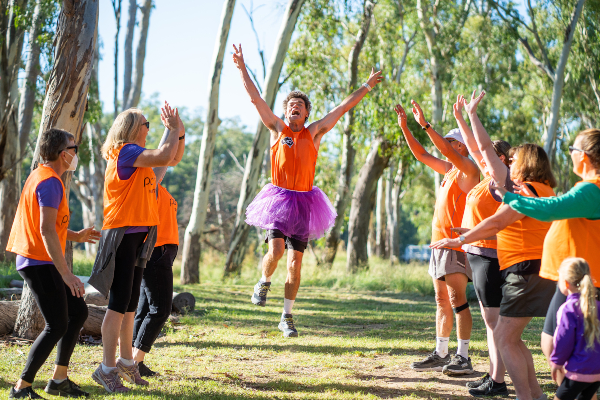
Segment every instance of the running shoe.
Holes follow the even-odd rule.
[[[477,388],[484,384],[488,379],[491,379],[489,373],[485,373],[480,379],[466,383],[466,387],[472,389]]]
[[[123,385],[120,377],[117,368],[112,369],[108,374],[105,374],[102,369],[102,365],[99,365],[92,375],[93,380],[97,383],[104,387],[107,392],[112,393],[126,393],[131,390]]]
[[[158,375],[158,373],[153,371],[145,365],[143,361],[142,361],[138,363],[138,364],[140,375],[140,376],[145,377],[152,377]]]
[[[476,397],[486,397],[503,396],[507,396],[509,393],[505,382],[500,383],[496,383],[491,379],[486,380],[482,385],[476,388],[473,388],[468,391],[471,396]]]
[[[143,386],[148,386],[149,382],[141,378],[140,373],[137,362],[134,362],[133,365],[129,366],[126,365],[119,359],[116,364],[119,375],[128,382]]]
[[[295,328],[293,319],[292,314],[283,314],[281,318],[281,320],[278,326],[279,330],[283,331],[283,336],[286,337],[298,337],[298,333],[296,329]]]
[[[472,367],[471,360],[470,358],[467,359],[455,353],[449,364],[443,367],[442,372],[446,375],[453,376],[457,376],[469,374],[472,374],[474,371]]]
[[[260,281],[255,285],[253,294],[251,300],[253,304],[265,307],[267,299],[267,292],[270,291],[271,282],[264,282]]]
[[[44,398],[38,395],[32,388],[32,387],[23,388],[19,390],[18,390],[13,387],[12,387],[8,398],[11,399],[44,399]]]
[[[413,362],[410,366],[413,370],[421,372],[422,371],[442,371],[443,367],[447,365],[450,361],[450,356],[448,353],[445,358],[439,356],[436,351],[434,351],[430,354],[422,361]]]
[[[60,383],[55,383],[54,380],[50,379],[45,389],[44,389],[46,393],[57,396],[71,397],[78,398],[85,397],[89,397],[89,393],[84,391],[76,384],[68,378]]]

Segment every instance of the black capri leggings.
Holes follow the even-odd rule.
[[[37,304],[46,323],[45,328],[32,345],[21,378],[24,382],[33,383],[37,373],[58,342],[57,353],[55,364],[61,366],[68,366],[72,354],[81,330],[88,315],[88,309],[83,299],[73,296],[70,289],[66,285],[53,263],[35,266],[28,266],[18,272],[23,278],[31,290]]]
[[[135,233],[125,234],[116,252],[115,259],[115,268],[113,280],[110,290],[108,309],[123,314],[136,311],[140,292],[140,287],[143,275],[144,269],[135,266],[137,259],[138,250],[142,246],[147,235],[146,231]]]

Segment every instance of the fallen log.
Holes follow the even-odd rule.
[[[0,335],[4,335],[8,334],[12,332],[14,328],[15,322],[20,304],[20,301],[0,301]]]
[[[109,302],[103,295],[98,292],[87,293],[87,291],[85,295],[84,293],[84,301],[89,305],[103,306],[107,306]]]
[[[107,306],[99,306],[88,304],[88,317],[82,329],[81,334],[82,335],[101,336],[101,328],[103,320],[107,310]],[[171,315],[169,317],[169,321],[174,322],[178,322],[178,317]]]
[[[21,296],[22,292],[22,288],[0,288],[0,299],[13,300],[19,300]]]

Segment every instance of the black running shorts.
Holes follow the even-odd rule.
[[[307,246],[308,242],[301,241],[284,235],[279,229],[275,229],[273,230],[267,230],[265,241],[265,243],[273,239],[278,238],[284,239],[286,249],[293,250],[303,253]]]
[[[483,307],[492,308],[499,308],[502,300],[502,286],[504,283],[504,278],[499,265],[498,259],[475,254],[467,253],[467,257],[472,271],[472,279],[476,294],[479,301]]]
[[[600,387],[600,381],[594,382],[581,382],[568,379],[570,378],[565,377],[562,382],[555,395],[558,399],[563,400],[590,400]]]

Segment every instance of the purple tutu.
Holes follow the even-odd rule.
[[[334,224],[337,214],[328,198],[322,190],[315,186],[309,192],[299,192],[278,187],[272,184],[267,184],[247,207],[246,212],[246,223],[267,230],[279,230],[286,236],[302,241],[317,239],[324,236],[325,232],[331,228]]]

